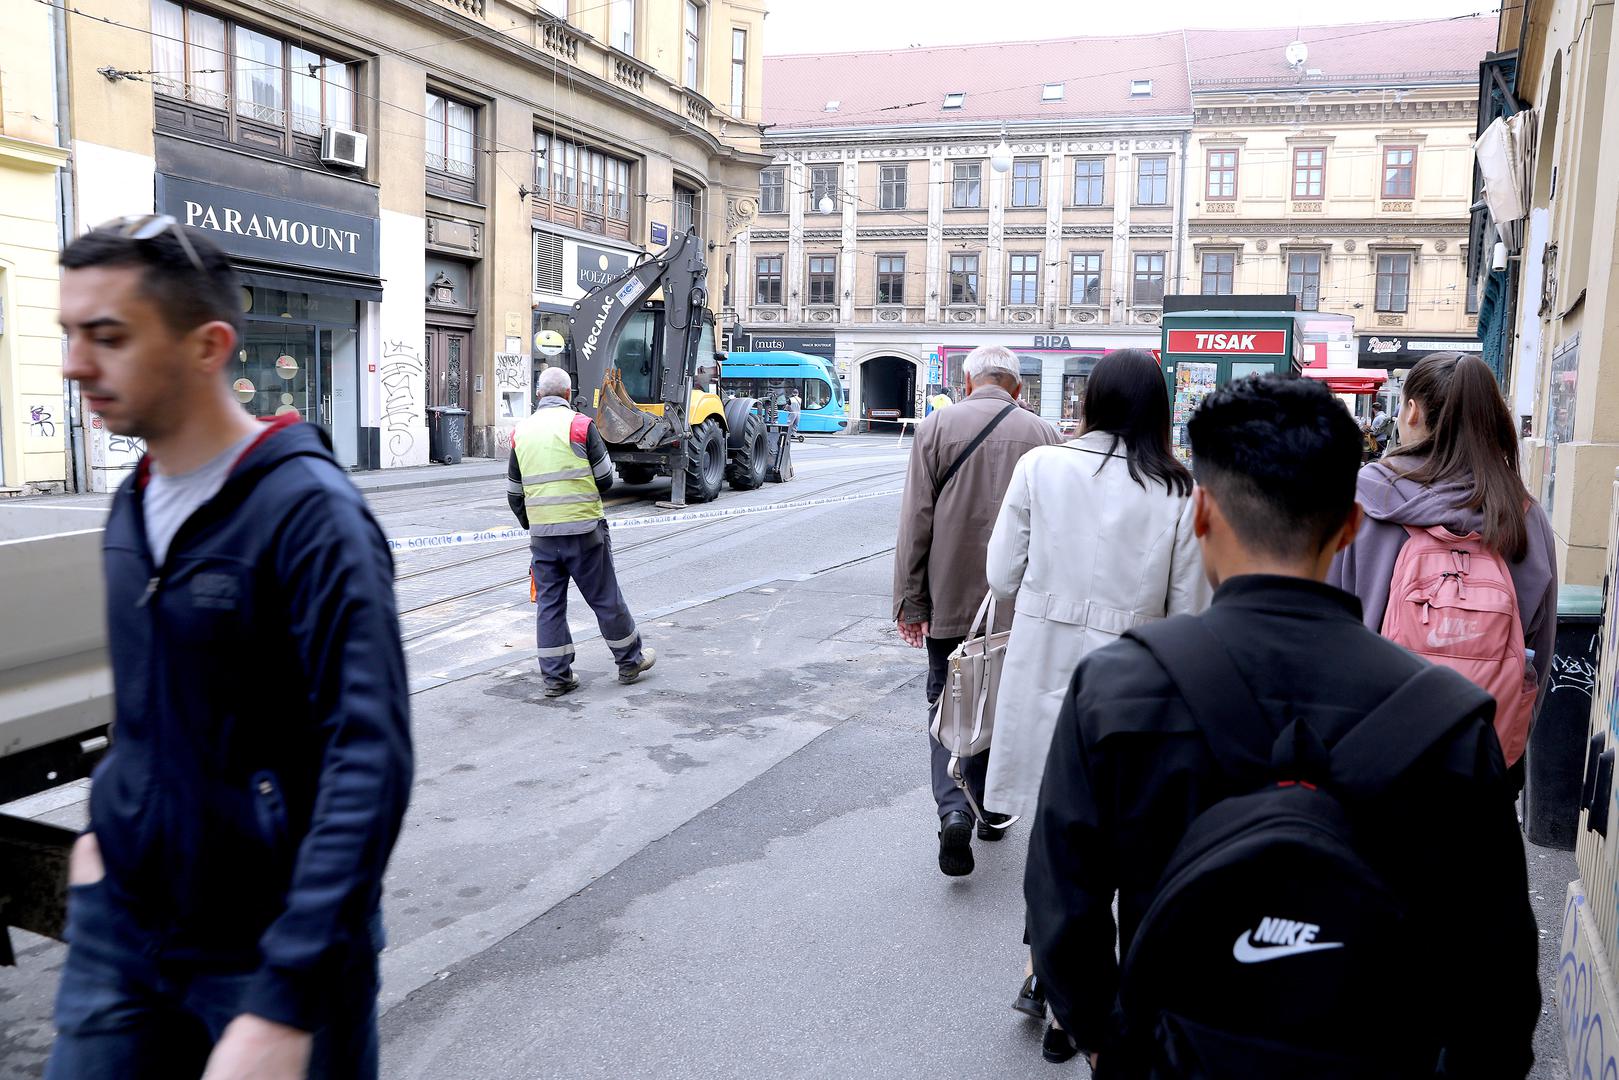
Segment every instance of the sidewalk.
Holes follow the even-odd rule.
[[[465,458],[455,465],[433,464],[419,467],[399,468],[350,473],[350,479],[358,489],[367,494],[504,478],[507,462],[503,459]]]

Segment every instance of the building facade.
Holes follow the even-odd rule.
[[[676,231],[693,225],[711,244],[711,289],[725,289],[725,243],[746,220],[756,189],[763,5],[745,2],[429,0],[339,0],[323,5],[162,0],[85,0],[68,23],[77,217],[88,224],[154,209],[209,232],[234,258],[242,275],[247,331],[232,385],[255,414],[297,413],[329,427],[340,462],[362,470],[428,463],[430,410],[447,407],[469,453],[501,453],[532,404],[536,332],[565,322],[570,303]],[[104,491],[129,468],[140,448],[106,436],[89,416],[84,423],[91,487]]]
[[[58,49],[60,10],[31,3],[7,12],[5,35],[0,35],[0,493],[62,491],[68,484],[68,420],[64,414],[61,334],[57,319],[57,264],[61,234],[59,220],[68,153],[59,134]]]
[[[1476,335],[1477,304],[1466,274],[1479,63],[1494,41],[1494,20],[1472,19],[1269,30],[1187,31],[1193,119],[1188,169],[1188,212],[1181,292],[1208,294],[1292,294],[1302,309],[1352,319],[1353,340],[1327,354],[1327,365],[1390,371],[1384,394],[1394,397],[1401,372],[1426,353],[1442,350],[1482,351]]]
[[[1085,377],[1103,350],[1133,345],[1155,347],[1165,286],[1178,275],[1184,168],[1190,115],[1180,34],[1110,40],[1080,40],[766,59],[766,150],[772,161],[760,176],[758,218],[736,242],[735,347],[797,347],[833,358],[855,416],[867,421],[919,416],[929,387],[962,388],[961,359],[977,344],[996,342],[1015,348],[1025,369],[1026,393],[1043,415],[1055,420],[1076,415]]]
[[[1490,313],[1503,328],[1493,343],[1501,358],[1503,379],[1525,435],[1524,478],[1551,515],[1562,579],[1573,584],[1601,584],[1607,569],[1612,478],[1619,463],[1619,117],[1619,65],[1612,65],[1613,9],[1600,3],[1551,4],[1535,0],[1502,12],[1496,51],[1483,71],[1478,94],[1503,118],[1516,117],[1531,137],[1509,164],[1522,180],[1524,215],[1481,228],[1486,243],[1501,242],[1504,259],[1476,259],[1476,276],[1489,287]]]

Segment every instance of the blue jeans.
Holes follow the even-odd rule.
[[[97,885],[71,887],[68,910],[69,951],[56,1000],[57,1036],[46,1072],[47,1080],[182,1080],[201,1076],[214,1044],[239,1011],[238,1004],[255,974],[251,971],[221,971],[195,959],[168,958],[110,895],[105,879]],[[314,1035],[310,1080],[376,1080],[378,1069],[376,1014],[377,981],[374,958],[365,970],[355,974],[347,991],[337,996],[339,1014]]]

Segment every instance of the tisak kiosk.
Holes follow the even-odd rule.
[[[1185,429],[1186,422],[1206,394],[1234,379],[1265,372],[1297,376],[1303,370],[1303,351],[1298,324],[1293,313],[1280,311],[1202,310],[1166,312],[1162,320],[1162,364],[1172,403],[1173,450],[1182,461],[1189,460],[1190,446]]]

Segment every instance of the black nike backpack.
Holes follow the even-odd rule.
[[[1268,750],[1240,746],[1230,717],[1258,716],[1260,707],[1218,638],[1197,619],[1185,617],[1152,624],[1127,635],[1148,648],[1176,683],[1223,774],[1247,791],[1211,806],[1194,820],[1171,858],[1123,961],[1119,996],[1124,1060],[1102,1074],[1168,1080],[1358,1080],[1435,1076],[1441,1047],[1417,988],[1406,984],[1424,956],[1433,959],[1412,919],[1411,902],[1434,903],[1436,898],[1400,896],[1358,845],[1353,808],[1375,799],[1423,754],[1464,723],[1476,723],[1490,698],[1448,669],[1425,667],[1328,750],[1301,719],[1290,724]]]

